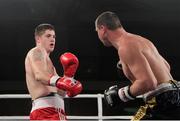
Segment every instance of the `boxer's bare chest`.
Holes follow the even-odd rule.
[[[52,74],[54,73],[54,66],[50,58],[48,57],[46,58],[47,66],[47,71]]]

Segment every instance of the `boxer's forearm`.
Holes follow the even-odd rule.
[[[137,96],[141,95],[156,88],[156,84],[153,83],[153,81],[147,80],[142,81],[144,80],[137,80],[135,81],[134,81],[130,87],[130,91],[132,95]]]
[[[169,70],[170,72],[171,68],[168,62],[161,56],[161,57],[164,62],[166,66]]]
[[[47,72],[39,72],[41,71],[37,72],[39,71],[35,72],[35,78],[38,82],[39,81],[44,84],[46,85],[50,84],[47,82],[50,80],[51,76],[52,75]]]

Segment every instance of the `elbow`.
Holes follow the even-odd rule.
[[[49,85],[49,82],[50,76],[45,75],[45,74],[40,72],[36,72],[35,75],[35,80],[36,80],[46,85]]]
[[[40,73],[38,72],[36,72],[35,75],[35,80],[40,81],[42,80],[42,77]]]

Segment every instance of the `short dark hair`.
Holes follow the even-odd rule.
[[[35,34],[34,32],[35,36],[40,36],[47,30],[54,30],[55,32],[55,29],[53,25],[46,23],[45,23],[38,25],[35,29]]]
[[[118,29],[116,28],[121,28],[122,26],[118,16],[114,13],[109,11],[107,11],[102,13],[97,17],[96,21],[96,25],[98,28],[102,25],[106,26],[108,29],[113,30]]]

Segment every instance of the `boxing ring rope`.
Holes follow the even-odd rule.
[[[101,94],[80,94],[72,98],[97,98],[98,116],[67,116],[67,118],[71,120],[72,119],[96,119],[100,121],[102,121],[104,119],[131,119],[132,116],[103,116],[103,107],[102,98],[103,98],[105,97]],[[1,94],[0,97],[0,99],[6,99],[11,98],[11,99],[15,98],[18,99],[16,98],[22,99],[27,98],[31,98],[29,94]],[[29,116],[0,116],[0,119],[29,119]],[[67,96],[66,98],[68,98]],[[141,98],[140,96],[139,98]]]

